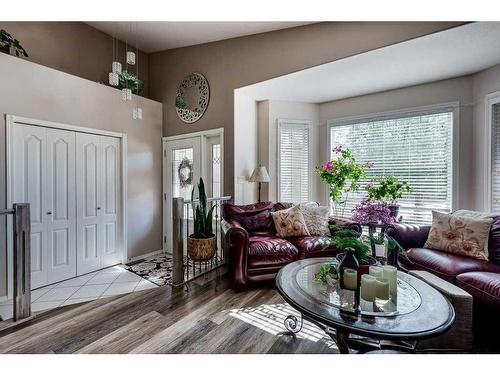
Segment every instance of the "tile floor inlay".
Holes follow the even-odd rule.
[[[158,287],[157,285],[127,270],[124,266],[118,265],[74,278],[59,283],[36,289],[31,292],[32,302],[32,311],[35,312],[73,304],[80,303],[121,294]],[[4,320],[12,318],[13,309],[13,303],[11,299],[4,301],[0,301],[0,317]]]

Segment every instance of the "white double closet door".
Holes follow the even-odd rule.
[[[13,129],[12,162],[12,202],[30,202],[31,224],[31,252],[32,288],[36,288],[119,263],[123,260],[119,237],[121,178],[120,139],[117,138],[22,124],[15,124]]]

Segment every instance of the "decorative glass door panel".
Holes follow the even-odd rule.
[[[201,175],[201,143],[199,137],[193,137],[179,140],[167,141],[165,145],[165,151],[166,163],[164,169],[164,181],[166,188],[165,195],[165,205],[166,219],[164,231],[166,234],[164,240],[164,246],[169,252],[172,247],[172,198],[177,197],[181,197],[186,200],[190,200],[193,187],[196,187]],[[189,218],[188,231],[192,232],[192,214],[191,210],[187,209],[184,216]],[[194,195],[197,196],[197,190]]]

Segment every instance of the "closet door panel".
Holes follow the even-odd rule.
[[[101,185],[100,180],[102,159],[102,155],[99,136],[81,133],[76,133],[76,157],[77,211],[77,274],[79,275],[99,269],[101,266],[100,254],[102,250],[102,234],[99,211],[100,211],[99,203],[101,199]]]
[[[46,183],[47,191],[46,198],[47,210],[47,246],[48,282],[52,283],[76,276],[76,210],[75,173],[75,132],[47,129],[47,166],[45,170],[47,177]]]
[[[121,190],[120,192],[121,172],[121,163],[120,140],[117,138],[101,136],[102,156],[102,167],[101,171],[102,191],[102,205],[101,209],[102,221],[103,245],[101,254],[103,267],[110,266],[121,262],[122,258],[122,254],[119,240],[120,204]]]
[[[13,130],[13,161],[12,198],[14,203],[30,203],[31,231],[31,248],[32,288],[36,288],[47,284],[48,271],[46,252],[46,210],[45,201],[46,189],[45,185],[46,179],[44,172],[46,161],[46,132],[45,128],[35,126],[16,124]]]

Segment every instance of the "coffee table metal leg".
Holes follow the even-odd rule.
[[[335,340],[340,353],[341,354],[349,354],[348,339],[349,341],[349,333],[346,331],[337,329],[335,337],[336,336]]]
[[[298,319],[295,315],[289,315],[285,318],[284,323],[284,325],[287,331],[282,333],[285,334],[291,335],[295,336],[296,333],[300,332],[303,326],[303,318],[301,314]]]

